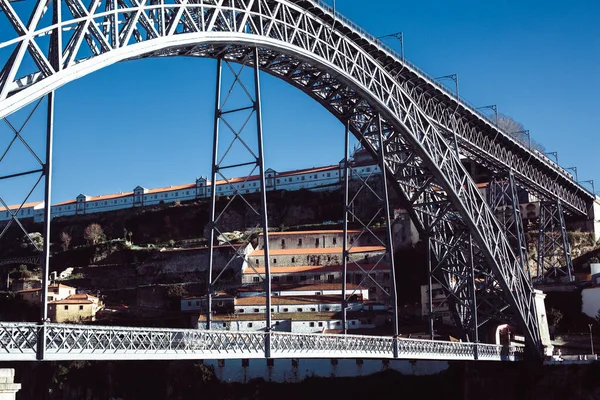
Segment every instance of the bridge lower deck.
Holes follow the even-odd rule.
[[[166,329],[56,324],[14,323],[0,323],[0,361],[120,360],[218,359],[299,358],[326,358],[464,360],[513,361],[522,359],[522,348],[475,343],[439,341],[372,336],[324,334],[308,334],[273,332],[268,334],[263,332],[205,331],[190,329]],[[38,347],[44,351],[38,353]]]

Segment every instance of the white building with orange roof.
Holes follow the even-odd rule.
[[[49,284],[47,293],[48,301],[61,300],[67,298],[68,296],[76,294],[76,288],[66,285],[58,283],[60,284]],[[27,289],[15,292],[22,299],[27,302],[34,305],[39,305],[41,302],[41,288],[35,288],[31,289]]]
[[[128,192],[94,196],[80,194],[75,198],[53,205],[51,211],[51,218],[83,214],[88,214],[144,206],[206,198],[211,195],[212,183],[206,177],[200,177],[193,183],[150,189],[139,186]],[[272,169],[265,170],[266,187],[267,191],[280,190],[294,191],[304,189],[314,191],[324,191],[338,189],[343,180],[343,169],[338,165],[331,165],[290,171],[278,172]],[[247,177],[240,177],[217,181],[215,185],[217,196],[230,196],[237,193],[242,194],[256,193],[260,192],[260,178],[258,174]],[[0,210],[0,222],[10,220],[12,216],[10,211],[17,210],[17,218],[33,218],[37,222],[41,222],[44,216],[43,212],[44,206],[43,202],[26,203],[19,211],[19,205],[10,206],[8,210]],[[355,166],[355,172],[363,178],[379,172],[378,167],[370,161]]]
[[[96,316],[97,311],[101,308],[101,303],[97,297],[86,294],[74,294],[62,299],[49,301],[48,308],[48,316],[52,322],[73,322],[94,321]]]

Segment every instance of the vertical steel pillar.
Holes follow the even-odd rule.
[[[215,217],[216,195],[216,179],[218,168],[218,145],[219,127],[221,112],[221,90],[222,68],[222,60],[220,57],[217,61],[215,100],[214,121],[212,158],[211,173],[211,189],[209,219],[210,228],[209,239],[209,261],[207,274],[206,291],[206,329],[211,330],[212,314],[212,297],[214,293],[213,279],[212,274],[214,258],[213,254],[214,250]]]
[[[348,302],[346,298],[347,284],[347,269],[348,247],[348,227],[349,207],[348,203],[349,195],[349,176],[350,170],[349,165],[349,145],[350,125],[350,121],[348,120],[345,125],[345,135],[344,158],[344,204],[343,235],[342,264],[342,319],[343,333],[346,334],[348,329],[347,324],[347,310]]]
[[[390,274],[392,282],[391,289],[391,296],[393,312],[394,358],[398,358],[398,314],[397,295],[395,275],[394,250],[391,225],[389,199],[387,182],[385,156],[386,154],[383,137],[381,118],[379,113],[377,119],[379,135],[379,157],[382,183],[383,187],[383,196],[385,217],[386,229],[386,235],[388,251]]]
[[[469,261],[470,265],[471,285],[470,290],[472,306],[472,337],[469,338],[475,343],[479,343],[478,327],[477,306],[476,285],[475,278],[476,280],[475,266],[473,246],[473,239],[471,233],[469,236]]]
[[[43,168],[45,178],[44,199],[44,216],[43,239],[43,250],[41,259],[42,269],[42,284],[40,308],[40,319],[41,329],[38,338],[37,360],[44,360],[46,344],[46,338],[45,325],[48,319],[48,296],[50,256],[50,249],[51,243],[50,239],[51,229],[51,206],[52,172],[53,142],[54,116],[54,90],[47,95],[47,115],[46,138],[46,161]]]
[[[260,74],[260,61],[258,48],[254,48],[254,69],[255,91],[255,100],[254,104],[257,124],[258,158],[261,192],[261,201],[262,223],[264,246],[265,279],[264,279],[266,298],[266,316],[265,355],[266,359],[271,357],[271,331],[272,327],[271,320],[271,280],[269,251],[267,206],[265,177],[264,172],[264,157],[262,127],[259,72]]]
[[[511,193],[513,217],[517,251],[521,262],[522,267],[526,270],[530,280],[531,278],[531,272],[529,266],[528,249],[523,222],[520,210],[520,206],[513,172],[512,169],[509,173],[509,182]]]
[[[556,282],[566,278],[568,282],[573,282],[573,268],[571,254],[561,202],[559,198],[554,202],[540,202],[538,246],[538,263],[537,282],[547,282],[552,279]]]
[[[427,256],[428,278],[428,314],[429,328],[431,340],[434,340],[434,325],[433,302],[433,292],[432,294],[433,286],[432,278],[433,271],[432,271],[431,248],[431,237],[427,237]]]

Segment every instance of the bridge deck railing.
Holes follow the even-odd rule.
[[[120,327],[90,325],[17,323],[0,323],[0,361],[32,361],[38,359],[37,351],[40,335],[44,338],[44,360],[53,360],[188,359],[223,359],[264,358],[266,353],[265,343],[270,342],[270,353],[272,358],[365,358],[394,359],[394,346],[398,346],[398,359],[478,360],[519,360],[522,356],[522,349],[497,345],[385,337],[379,336],[289,333],[281,332],[272,332],[267,342],[265,332],[208,331],[189,329]]]

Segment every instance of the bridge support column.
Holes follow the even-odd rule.
[[[345,134],[344,157],[343,163],[344,183],[343,231],[342,266],[342,302],[341,306],[342,310],[342,325],[343,333],[347,334],[348,329],[347,312],[348,305],[347,296],[347,265],[349,253],[348,252],[348,222],[350,210],[348,200],[349,202],[349,174],[351,171],[349,165],[349,157],[350,125],[350,121],[346,121],[345,126]]]
[[[520,207],[516,184],[512,170],[504,175],[498,176],[490,182],[488,190],[488,203],[491,209],[503,228],[508,240],[519,259],[522,267],[531,278],[531,272],[529,266],[527,242]]]
[[[571,254],[561,202],[558,198],[555,202],[541,202],[540,206],[538,244],[538,262],[536,283],[547,283],[570,282],[574,280]]]
[[[379,161],[383,191],[384,211],[385,215],[384,218],[386,226],[386,236],[388,263],[390,271],[391,286],[390,287],[390,296],[392,304],[392,309],[393,315],[392,322],[393,326],[394,348],[393,350],[394,358],[398,358],[398,312],[397,295],[395,269],[394,254],[393,238],[391,226],[389,193],[388,192],[388,186],[387,171],[385,163],[386,157],[386,149],[384,143],[381,120],[381,114],[377,118],[378,123],[379,141]]]
[[[271,355],[271,289],[266,192],[275,188],[275,178],[265,174],[259,73],[260,69],[259,48],[247,48],[242,61],[236,60],[236,64],[225,59],[217,59],[217,70],[211,175],[211,180],[205,184],[211,195],[209,230],[209,262],[206,285],[207,295],[206,313],[207,329],[211,329],[211,321],[214,320],[212,302],[218,283],[227,269],[234,269],[241,272],[243,285],[247,277],[258,276],[262,282],[265,295],[265,355],[268,359]],[[253,214],[251,217],[255,225],[242,241],[241,245],[225,234],[228,228],[223,219],[224,214],[234,201],[242,201]],[[217,266],[214,254],[216,240],[229,248],[233,254],[226,263]],[[253,191],[247,187],[250,177],[258,173],[260,182],[260,193],[253,192],[253,196],[259,195],[259,208],[246,198]],[[232,80],[227,93],[222,99],[223,69]],[[243,81],[242,71],[252,66],[253,71],[252,83]],[[249,260],[250,252],[255,252],[252,260],[262,258],[264,264],[256,263]],[[219,141],[225,140],[224,152],[219,153]],[[230,154],[230,149],[240,144],[239,153]],[[231,182],[231,176],[226,176],[227,171],[235,177],[246,177]],[[256,137],[252,131],[251,119],[255,119]],[[236,105],[232,109],[228,102],[235,97]],[[217,204],[217,196],[225,196],[221,201]],[[217,187],[218,178],[222,183]],[[238,105],[245,101],[246,105]]]
[[[0,400],[12,400],[16,399],[16,394],[21,388],[21,384],[14,383],[14,376],[15,372],[14,369],[4,368],[0,370]]]
[[[397,321],[397,313],[396,288],[390,210],[385,163],[385,146],[380,146],[370,154],[378,165],[365,168],[364,160],[349,159],[349,135],[351,126],[357,122],[351,119],[346,122],[344,169],[344,233],[342,253],[342,317],[346,333],[348,329],[347,311],[352,309],[352,297],[361,295],[367,287],[370,300],[386,301],[393,311],[392,335],[397,336],[398,332]],[[381,143],[383,139],[381,132],[381,118],[375,114],[364,129],[364,134]],[[351,256],[353,247],[366,245],[379,246],[381,250],[368,254],[362,261]],[[382,222],[386,225],[382,233],[377,229]],[[354,230],[350,231],[350,225]]]

